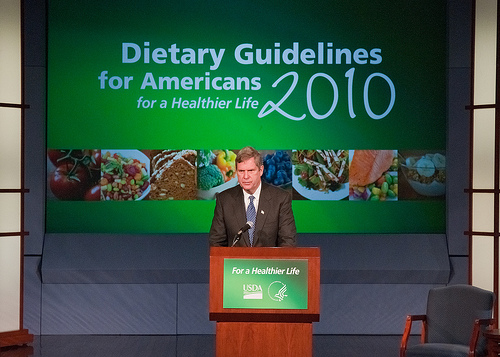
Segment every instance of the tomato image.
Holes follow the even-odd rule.
[[[97,187],[101,178],[101,150],[85,149],[48,149],[47,152],[48,163],[47,168],[49,173],[48,184],[50,190],[57,199],[62,200],[80,200],[93,201],[100,200],[100,191]]]
[[[72,163],[63,163],[56,168],[54,172],[50,176],[50,188],[53,194],[60,200],[82,200],[90,185],[90,174],[87,167],[77,164],[76,166]]]

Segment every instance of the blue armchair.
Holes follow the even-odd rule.
[[[400,357],[477,357],[486,355],[486,342],[481,332],[483,328],[493,323],[492,314],[495,297],[492,292],[469,285],[452,285],[444,287],[434,288],[429,291],[426,311],[426,315],[408,315],[400,348]],[[408,347],[408,341],[413,321],[421,321],[422,329],[420,343]]]

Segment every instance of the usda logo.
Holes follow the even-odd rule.
[[[261,285],[253,284],[243,284],[243,299],[263,299],[263,294]]]

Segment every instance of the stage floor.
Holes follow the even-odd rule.
[[[215,335],[158,335],[154,336],[138,335],[131,336],[119,335],[44,335],[35,337],[31,346],[2,348],[0,352],[0,357],[22,357],[26,356],[43,357],[139,357],[155,357],[182,356],[191,357],[215,356]],[[379,357],[399,356],[399,344],[402,336],[391,336],[385,335],[381,336],[327,335],[313,335],[313,356],[356,357],[362,356]],[[417,343],[418,337],[412,335],[412,342]]]

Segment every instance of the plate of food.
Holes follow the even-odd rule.
[[[148,194],[150,190],[150,159],[145,154],[138,150],[101,150],[101,200],[114,201],[135,201],[144,199]]]
[[[348,174],[348,162],[349,154],[348,150],[294,150],[292,154],[293,173],[292,178],[292,185],[296,192],[305,198],[312,200],[341,200],[345,198],[349,195]]]

